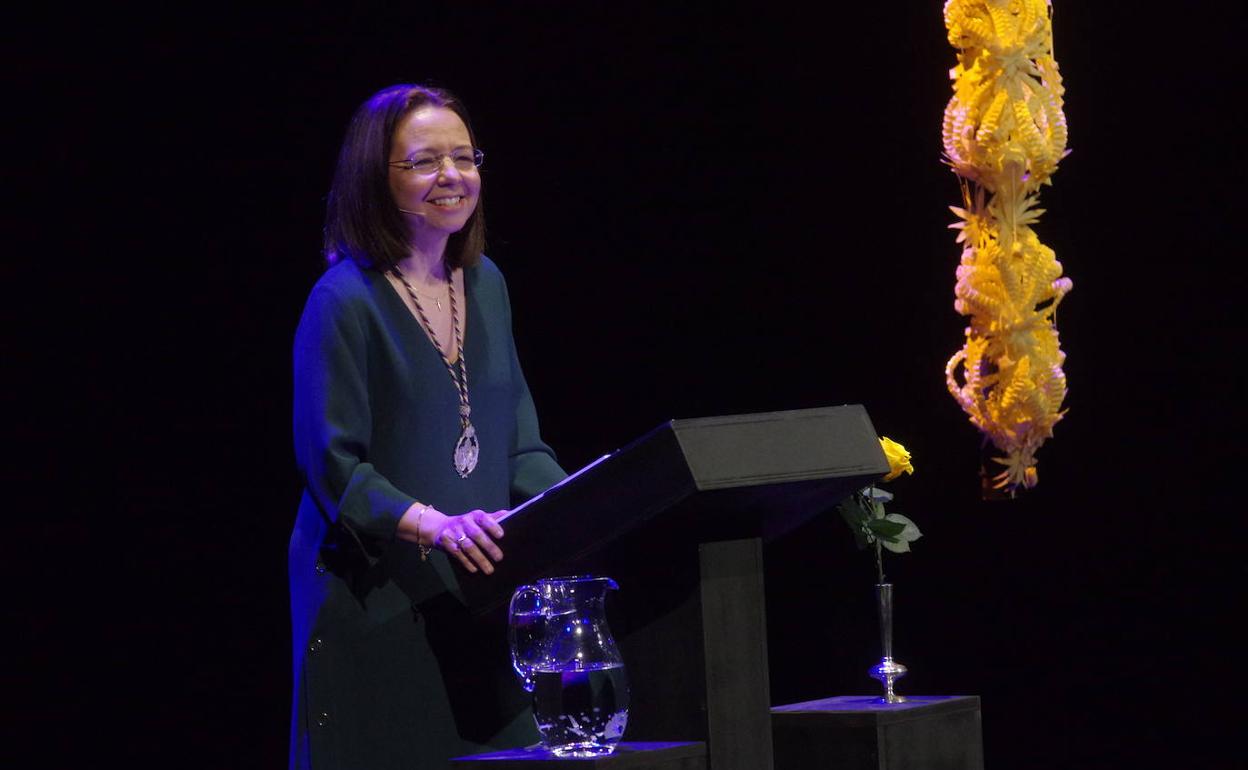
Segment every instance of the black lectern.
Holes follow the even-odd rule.
[[[516,586],[546,576],[590,573],[615,577],[622,590],[608,601],[609,621],[625,658],[632,694],[626,741],[706,741],[712,770],[768,770],[773,767],[761,543],[829,510],[851,492],[883,476],[889,467],[864,407],[850,406],[671,421],[594,463],[520,507],[505,520],[507,557],[493,576],[469,575],[459,577],[464,597],[476,613],[492,613],[505,604]]]

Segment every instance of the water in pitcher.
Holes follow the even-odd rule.
[[[561,756],[592,756],[610,753],[621,738],[627,722],[629,691],[623,665],[590,666],[580,670],[545,671],[540,669],[534,672],[534,715],[545,745]]]
[[[513,612],[511,616],[511,641],[513,657],[513,666],[520,677],[527,680],[528,672],[541,658],[541,643],[547,628],[546,619],[539,610],[529,612]]]

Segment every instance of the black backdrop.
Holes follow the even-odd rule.
[[[353,106],[379,87],[401,81],[436,82],[468,100],[485,150],[490,252],[511,283],[519,346],[549,440],[572,469],[669,418],[862,402],[880,430],[912,449],[918,473],[892,487],[925,534],[912,555],[888,559],[899,597],[897,656],[912,668],[903,692],[981,694],[990,768],[1233,766],[1238,722],[1227,677],[1240,653],[1226,626],[1242,603],[1237,534],[1242,323],[1230,304],[1243,245],[1231,235],[1243,211],[1243,122],[1230,111],[1237,21],[1200,2],[1175,15],[1060,1],[1054,22],[1073,151],[1042,198],[1048,212],[1038,229],[1076,284],[1058,315],[1070,384],[1069,415],[1040,454],[1040,486],[1012,503],[979,500],[979,438],[943,388],[943,364],[961,343],[963,320],[950,307],[958,250],[948,229],[959,187],[940,161],[939,127],[952,61],[937,2],[818,11],[775,3],[675,9],[653,3],[469,3],[362,10],[70,14],[6,31],[10,185],[5,352],[10,442],[9,624],[22,644],[6,675],[18,737],[29,739],[31,767],[127,760],[131,766],[276,767],[285,761],[289,676],[284,549],[299,489],[289,444],[290,341],[306,292],[316,277],[323,200],[340,135]],[[878,655],[870,596],[872,564],[833,515],[768,548],[773,694],[776,703],[874,690],[864,673]]]

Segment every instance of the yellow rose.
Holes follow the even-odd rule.
[[[911,456],[904,446],[886,437],[880,437],[880,442],[887,459],[890,470],[882,481],[890,481],[895,479],[903,473],[912,474],[914,470],[911,460]]]

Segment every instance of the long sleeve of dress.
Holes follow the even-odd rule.
[[[295,392],[294,397],[294,436],[297,463],[310,496],[330,522],[347,524],[354,531],[387,540],[393,537],[399,519],[415,500],[382,476],[368,460],[373,427],[367,380],[368,359],[363,318],[328,285],[318,285],[310,297],[296,333],[294,349]]]

